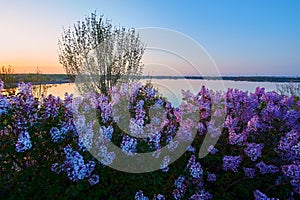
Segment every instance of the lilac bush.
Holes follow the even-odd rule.
[[[17,95],[7,96],[0,93],[0,135],[1,165],[0,198],[28,198],[32,195],[42,198],[85,198],[87,194],[96,199],[108,199],[112,197],[119,199],[171,199],[253,199],[297,199],[300,195],[300,97],[280,95],[275,92],[267,92],[262,88],[257,88],[255,92],[251,93],[229,88],[226,93],[210,91],[203,86],[196,95],[183,90],[183,101],[176,109],[149,84],[143,85],[136,83],[113,88],[106,94],[98,94],[88,93],[77,99],[67,93],[64,99],[50,95],[37,99],[32,94],[31,84],[19,83]],[[124,173],[107,167],[118,158],[116,153],[108,147],[111,142],[119,147],[128,158],[136,154],[156,151],[153,157],[162,160],[160,170],[151,173],[137,174]],[[172,164],[172,155],[162,157],[159,152],[165,147],[172,153],[184,142],[192,142],[182,156]],[[207,157],[198,158],[198,154],[205,137],[219,139],[216,145],[207,145]],[[0,81],[0,91],[4,83]]]

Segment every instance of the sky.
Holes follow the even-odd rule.
[[[58,41],[63,31],[63,27],[67,28],[95,11],[99,15],[103,14],[105,18],[110,19],[114,25],[137,28],[154,27],[163,28],[181,33],[188,37],[201,46],[217,66],[218,71],[223,75],[271,75],[300,76],[300,1],[268,0],[261,1],[257,0],[234,1],[230,0],[214,0],[210,1],[198,0],[188,0],[184,1],[174,0],[153,0],[149,1],[131,0],[112,0],[108,1],[96,0],[62,0],[42,1],[38,0],[14,1],[0,0],[0,67],[10,65],[14,68],[16,73],[34,72],[37,67],[44,73],[64,73],[63,67],[58,63]],[[168,74],[168,70],[175,62],[161,65],[157,73]],[[189,75],[194,75],[184,66],[176,66],[184,72]],[[147,56],[146,62],[152,59]],[[152,71],[149,68],[145,70]]]

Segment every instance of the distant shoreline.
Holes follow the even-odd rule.
[[[222,77],[214,76],[141,76],[141,79],[171,79],[176,80],[180,79],[199,80],[217,80],[236,81],[259,82],[274,82],[281,83],[285,82],[300,83],[300,77],[274,76],[220,76]],[[59,84],[72,83],[74,82],[70,80],[66,74],[40,74],[36,75],[34,74],[30,74],[31,78],[31,80],[38,80],[36,81],[30,81],[33,85],[46,84]],[[16,86],[18,82],[29,82],[27,78],[29,74],[15,74],[13,76],[15,77],[16,83],[15,82]]]

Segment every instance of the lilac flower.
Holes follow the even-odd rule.
[[[91,186],[95,185],[95,184],[99,183],[99,176],[97,175],[93,175],[89,177],[88,180]]]
[[[0,117],[2,114],[6,114],[11,107],[11,105],[7,98],[7,97],[1,95],[1,89],[0,91]],[[1,81],[0,83],[1,85]]]
[[[205,122],[199,122],[198,125],[198,131],[199,135],[205,135],[207,132],[207,126],[203,123]]]
[[[260,169],[261,174],[273,173],[277,173],[279,171],[278,167],[277,167],[273,165],[267,165],[262,161],[258,163],[257,162],[256,167]]]
[[[248,131],[253,131],[254,133],[257,132],[261,125],[260,123],[260,119],[258,115],[253,116],[249,121],[248,120],[247,127]]]
[[[175,180],[174,184],[177,189],[181,189],[184,185],[185,180],[186,180],[184,176],[182,175],[181,175]]]
[[[111,164],[114,160],[116,156],[115,152],[109,152],[107,151],[107,147],[104,145],[100,145],[97,152],[94,152],[97,157],[97,158],[102,165],[106,166]]]
[[[185,192],[185,189],[184,192],[182,190],[176,189],[174,190],[173,190],[172,194],[175,200],[179,200],[184,196]]]
[[[164,104],[164,103],[163,99],[159,98],[155,101],[154,106],[154,108],[157,109],[161,109]]]
[[[190,168],[190,175],[194,178],[201,178],[203,174],[203,168],[202,170],[201,166],[199,162],[196,163],[191,165]]]
[[[32,146],[32,144],[30,140],[30,136],[28,132],[23,132],[19,134],[18,140],[16,144],[16,151],[19,152],[23,152],[31,148]]]
[[[18,93],[24,95],[28,95],[32,94],[32,87],[31,83],[25,84],[24,82],[20,82],[18,85]]]
[[[177,133],[178,139],[180,142],[191,141],[193,140],[192,132],[193,132],[192,130],[194,123],[191,119],[186,119],[181,121],[179,129]],[[175,125],[173,130],[170,130],[175,132],[175,127],[176,129]]]
[[[100,129],[100,133],[98,137],[99,141],[105,143],[106,143],[110,141],[111,141],[114,130],[112,126],[107,126],[109,127],[103,126],[101,126]]]
[[[126,135],[122,137],[124,138],[123,139],[121,145],[122,150],[125,154],[130,155],[134,155],[132,154],[136,153],[137,139],[129,137],[130,136]]]
[[[101,114],[102,122],[105,123],[112,119],[111,112],[112,114],[112,111],[111,104],[109,104],[107,95],[101,94],[98,99],[100,112]]]
[[[300,181],[300,162],[299,164],[295,164],[285,165],[281,167],[282,171],[284,175],[293,179],[299,179]]]
[[[188,169],[193,165],[196,163],[196,158],[193,154],[188,161],[188,163],[186,167]]]
[[[139,190],[136,194],[135,196],[135,200],[149,200],[149,198],[145,196],[144,197],[143,191]]]
[[[240,155],[238,156],[224,156],[223,159],[223,169],[226,171],[230,170],[234,172],[237,172],[237,168],[241,162],[242,160],[242,156]]]
[[[255,169],[253,168],[249,168],[243,167],[244,173],[246,177],[253,178],[255,174]]]
[[[80,150],[84,151],[88,151],[91,150],[93,142],[94,133],[93,126],[93,122],[91,122],[86,125],[84,131],[83,130],[79,130],[77,129],[79,137],[78,139],[78,143]]]
[[[83,180],[84,178],[88,178],[94,170],[96,163],[92,161],[89,161],[86,165],[84,162],[83,158],[77,151],[73,151],[73,150],[69,145],[64,148],[65,155],[66,153],[66,158],[63,164],[59,166],[57,166],[57,164],[52,165],[52,166],[51,170],[56,172],[57,173],[63,172],[67,173],[67,177],[71,180],[75,182],[79,180]]]
[[[233,129],[229,129],[229,144],[233,145],[237,145],[241,146],[243,143],[243,142],[247,140],[247,136],[246,132],[244,132],[237,134],[236,133]]]
[[[211,182],[215,182],[216,180],[216,175],[213,173],[208,173],[207,176],[207,181]]]
[[[130,121],[130,123],[129,127],[131,135],[137,137],[142,137],[144,133],[144,127],[143,129],[144,124],[144,120],[142,118],[140,119],[131,118]]]
[[[300,179],[294,179],[290,181],[291,184],[294,190],[294,192],[295,192],[300,195]]]
[[[172,152],[178,147],[179,143],[178,141],[174,141],[172,140],[168,143],[167,148]]]
[[[65,138],[65,136],[66,136],[64,131],[60,131],[57,127],[52,127],[50,130],[51,140],[52,138],[53,142],[57,143],[59,141]]]
[[[278,199],[272,198],[268,198],[266,194],[263,193],[258,190],[255,190],[254,192],[254,196],[255,200],[280,200]]]
[[[153,200],[165,200],[165,199],[164,195],[159,194],[155,194],[153,198]]]
[[[52,163],[51,170],[52,171],[58,174],[60,173],[62,169],[61,168],[59,164],[58,163],[54,163],[53,165]]]
[[[262,150],[264,146],[264,144],[248,143],[246,148],[244,149],[244,153],[249,157],[250,157],[252,161],[256,161],[258,157],[261,157]]]
[[[198,193],[197,195],[197,193],[193,195],[188,199],[190,200],[207,200],[212,199],[212,195],[208,192],[204,191],[206,190],[201,190],[199,195]]]
[[[193,146],[189,145],[186,150],[190,152],[195,153],[196,150]]]
[[[213,145],[211,145],[209,146],[207,151],[211,154],[213,155],[219,151],[220,150],[216,149]]]
[[[162,172],[168,172],[169,168],[168,166],[170,162],[170,158],[171,159],[169,156],[165,156],[163,159],[163,162],[160,166],[160,170],[161,168]]]
[[[289,132],[284,135],[286,136],[281,137],[281,139],[278,144],[277,148],[275,148],[275,151],[285,160],[291,160],[300,159],[300,146],[299,142],[300,138],[300,134],[299,131],[293,129]]]
[[[136,114],[135,118],[138,119],[143,119],[146,113],[144,109],[143,108],[144,104],[145,104],[144,100],[140,100],[136,103],[135,110]]]

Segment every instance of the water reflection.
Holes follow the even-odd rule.
[[[189,89],[192,92],[198,92],[203,85],[208,86],[208,88],[217,91],[221,91],[226,90],[229,88],[235,88],[246,91],[254,92],[257,87],[264,87],[266,91],[271,91],[276,90],[276,84],[283,84],[285,83],[263,82],[257,82],[235,81],[223,81],[224,85],[220,85],[220,81],[212,80],[187,80],[189,81],[179,79],[175,80],[176,79],[152,79],[151,82],[159,91],[162,95],[166,97],[176,106],[180,104],[182,96],[181,94],[181,90],[185,90]],[[52,86],[47,89],[47,94],[52,94],[59,97],[63,98],[66,92],[75,94],[76,97],[77,95],[74,87],[74,83],[68,83],[64,84],[49,85],[47,86]],[[150,80],[143,80],[140,82],[145,83]]]

